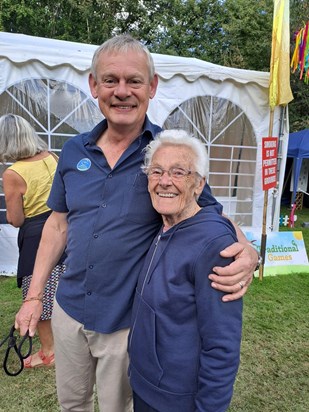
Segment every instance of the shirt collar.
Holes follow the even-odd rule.
[[[103,119],[100,123],[95,126],[88,134],[84,134],[83,139],[85,147],[87,145],[91,145],[89,146],[95,145],[97,141],[102,134],[107,128],[108,127],[106,119]],[[149,119],[147,115],[146,114],[145,121],[143,127],[142,132],[138,137],[139,141],[144,137],[148,138],[150,142],[150,140],[154,139],[155,135],[161,131],[162,130],[159,126],[152,123]]]

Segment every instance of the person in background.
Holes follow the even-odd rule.
[[[31,280],[36,255],[44,224],[51,212],[50,208],[46,204],[50,191],[57,164],[56,157],[49,152],[46,144],[36,133],[28,121],[18,115],[7,114],[0,117],[0,162],[12,162],[14,163],[3,172],[3,188],[7,210],[6,215],[8,223],[18,228],[18,241],[19,255],[17,271],[17,285],[22,288],[23,301],[25,305],[30,304],[32,298],[26,298]],[[54,365],[54,344],[51,326],[51,317],[55,292],[59,278],[64,269],[63,261],[65,256],[63,255],[56,266],[52,271],[44,291],[39,301],[44,307],[37,326],[41,347],[39,351],[25,359],[24,364],[25,368],[31,368]]]
[[[55,346],[57,395],[62,411],[93,411],[94,383],[96,386],[100,411],[125,412],[132,410],[132,393],[127,374],[128,364],[127,341],[131,319],[133,298],[141,265],[154,237],[162,223],[161,216],[153,209],[147,188],[147,176],[140,170],[144,157],[143,150],[161,129],[158,125],[152,124],[146,114],[150,99],[155,97],[158,81],[152,57],[147,48],[129,35],[120,35],[107,40],[94,53],[89,80],[90,90],[104,116],[104,120],[89,132],[78,135],[67,141],[63,147],[49,198],[48,205],[53,211],[45,224],[27,297],[34,300],[22,305],[16,316],[15,325],[23,336],[28,328],[31,336],[34,332],[41,309],[39,301],[50,271],[66,248],[67,255],[65,272],[59,281],[52,318]],[[212,267],[213,286],[226,292],[235,292],[224,296],[226,300],[237,299],[245,293],[251,280],[259,256],[239,230],[239,241],[222,252],[225,256],[238,256],[229,267]],[[201,206],[216,208],[220,213],[222,208],[211,195],[207,184],[199,200]]]
[[[198,199],[204,187],[208,173],[208,156],[203,143],[183,130],[165,130],[148,145],[145,152],[144,170],[148,177],[148,189],[154,209],[162,216],[163,224],[149,250],[140,273],[136,290],[128,349],[130,358],[129,376],[133,393],[135,412],[222,412],[227,410],[232,396],[234,383],[239,364],[242,322],[242,300],[222,303],[222,293],[213,289],[205,273],[211,273],[213,266],[226,266],[233,260],[220,257],[220,251],[236,242],[237,238],[233,224],[211,207],[200,208]]]

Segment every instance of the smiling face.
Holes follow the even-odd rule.
[[[179,179],[172,179],[167,172],[165,172],[159,179],[149,176],[148,185],[148,190],[150,194],[153,206],[163,217],[164,224],[167,228],[176,224],[183,220],[193,216],[200,209],[197,203],[196,199],[201,193],[205,184],[205,179],[200,177],[195,173],[188,174],[188,175]],[[150,167],[157,167],[166,171],[173,168],[179,168],[195,172],[194,165],[195,155],[189,147],[177,145],[162,145],[153,155]]]
[[[96,77],[90,74],[89,83],[93,97],[98,99],[99,106],[108,123],[109,128],[113,128],[119,132],[139,134],[143,125],[148,107],[149,99],[153,98],[156,92],[158,81],[157,75],[150,81],[149,69],[147,57],[143,52],[137,52],[129,49],[127,52],[103,52],[98,57],[96,68]]]

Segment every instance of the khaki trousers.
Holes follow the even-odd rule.
[[[94,385],[96,385],[99,407],[101,412],[129,412],[133,411],[132,400],[132,393],[127,374],[128,365],[127,340],[129,329],[125,329],[109,334],[103,334],[85,330],[82,324],[68,316],[55,301],[52,317],[52,326],[54,337],[57,393],[62,412],[92,412],[94,408],[93,396],[94,392]]]

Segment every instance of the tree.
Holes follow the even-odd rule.
[[[226,45],[223,51],[223,56],[224,64],[229,66],[253,70],[269,71],[270,67],[271,44],[272,36],[273,0],[226,0],[224,3],[224,13],[226,17],[226,21],[223,25],[226,41]]]
[[[218,1],[201,0],[199,1],[190,0],[186,1],[180,0],[175,0],[171,1],[157,1],[156,10],[148,15],[148,21],[143,25],[141,34],[150,50],[154,52],[190,57],[194,57],[212,62],[216,62],[220,63],[221,48],[223,43],[222,22],[222,3]],[[149,7],[153,1],[143,1]],[[151,33],[150,37],[147,33]]]
[[[115,16],[122,10],[122,2],[95,0],[62,0],[58,1],[48,0],[2,0],[2,4],[0,7],[0,19],[3,30],[10,32],[27,34],[41,37],[45,37],[96,44],[100,44],[107,38],[111,36],[116,24],[116,20]]]

